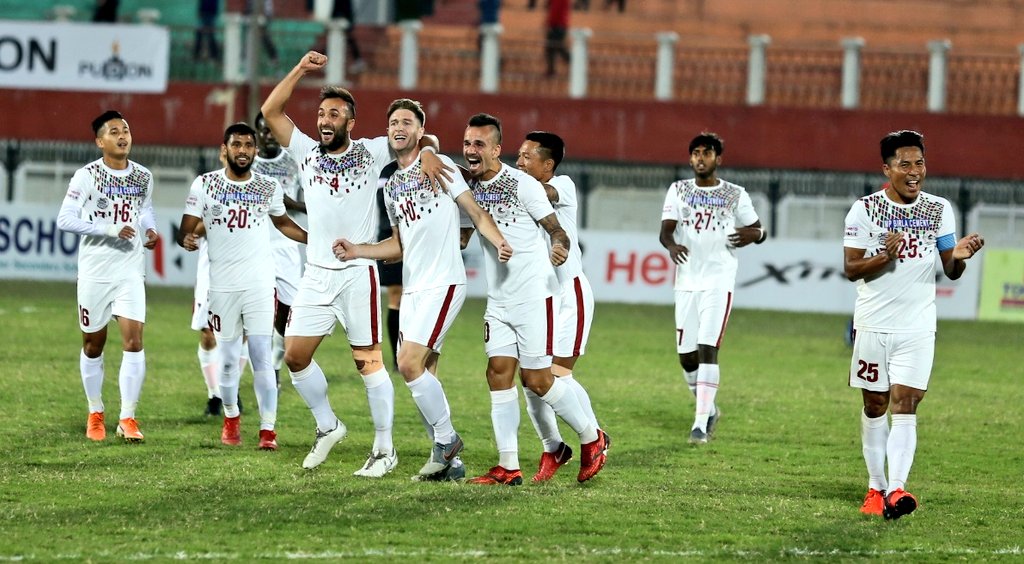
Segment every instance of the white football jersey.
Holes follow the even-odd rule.
[[[734,233],[737,227],[745,227],[757,222],[758,218],[749,196],[743,187],[721,180],[714,187],[699,187],[693,179],[675,181],[668,189],[663,207],[662,220],[675,220],[677,224],[674,236],[676,243],[688,248],[688,259],[676,268],[675,291],[698,291],[714,289],[733,290],[738,266],[735,247],[729,243],[728,236]]]
[[[105,281],[119,280],[129,276],[145,276],[144,252],[145,231],[155,228],[152,206],[153,176],[147,168],[129,160],[126,170],[117,170],[106,167],[101,158],[75,171],[62,204],[61,215],[70,214],[64,223],[75,228],[67,230],[81,234],[78,261],[78,278],[82,280]],[[104,235],[110,225],[131,225],[136,231],[136,236],[128,240]]]
[[[582,255],[579,243],[578,218],[578,201],[576,187],[572,179],[564,175],[558,175],[548,180],[547,184],[556,190],[558,194],[558,201],[553,204],[557,220],[568,236],[570,241],[569,255],[566,261],[555,269],[560,284],[583,275]]]
[[[901,233],[903,237],[898,258],[879,274],[858,280],[854,320],[855,329],[883,333],[894,333],[936,331],[935,289],[936,283],[936,266],[940,252],[953,248],[956,244],[955,221],[951,206],[946,199],[922,192],[912,204],[893,203],[882,190],[856,200],[846,218],[844,240],[845,247],[865,250],[865,258],[885,252],[884,239],[888,231]]]
[[[191,186],[184,213],[201,219],[205,225],[210,265],[210,290],[223,292],[274,287],[275,273],[268,230],[275,229],[269,216],[280,216],[285,214],[282,191],[279,183],[270,177],[252,173],[250,179],[242,182],[231,181],[226,177],[224,168],[198,176]]]
[[[513,305],[549,297],[558,293],[558,284],[548,250],[547,233],[536,222],[554,213],[543,186],[526,173],[503,163],[499,174],[487,181],[474,180],[470,185],[477,203],[489,213],[513,250],[512,258],[504,264],[498,260],[497,249],[483,238],[479,237],[483,252],[488,285],[488,302],[497,305]]]
[[[353,139],[342,154],[330,154],[322,151],[318,142],[304,134],[296,126],[287,147],[298,160],[301,183],[307,207],[308,230],[307,263],[330,269],[340,269],[375,264],[371,259],[356,259],[340,262],[333,253],[332,246],[335,240],[344,238],[354,243],[374,242],[377,232],[377,215],[375,207],[375,195],[381,171],[391,160],[387,138]]]
[[[433,189],[429,180],[421,180],[421,161],[417,159],[407,168],[397,170],[390,178],[384,188],[385,205],[391,224],[398,227],[403,247],[403,292],[409,292],[466,283],[466,274],[460,247],[460,215],[456,198],[469,189],[462,176],[458,174],[449,182],[447,190]],[[458,170],[453,161],[445,155],[438,155],[442,162],[453,170]]]
[[[276,179],[280,184],[284,195],[293,200],[299,201],[299,184],[298,163],[292,158],[287,149],[282,148],[279,154],[273,158],[263,158],[257,154],[252,165],[251,171]],[[290,239],[276,229],[271,229],[271,237],[272,245],[276,248],[286,248],[298,245],[296,241]]]

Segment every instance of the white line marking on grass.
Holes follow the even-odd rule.
[[[378,549],[369,548],[361,550],[308,552],[298,551],[247,553],[195,552],[180,551],[171,553],[134,553],[121,556],[106,550],[95,554],[73,553],[39,556],[32,554],[0,554],[0,562],[18,562],[40,560],[73,560],[92,559],[137,561],[160,560],[239,560],[246,561],[254,559],[289,560],[333,560],[371,557],[469,559],[496,558],[525,555],[522,551],[508,552],[481,550],[434,551],[426,549],[416,550],[405,550],[386,548]],[[676,550],[629,548],[615,548],[575,551],[555,550],[559,556],[632,557],[717,558],[724,557],[757,558],[770,558],[779,556],[849,558],[877,557],[980,556],[1024,555],[1024,549],[1020,546],[983,549],[974,548],[865,550],[789,548],[771,552],[746,550]]]

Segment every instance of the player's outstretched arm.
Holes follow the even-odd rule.
[[[308,73],[322,69],[327,64],[327,56],[314,51],[310,51],[304,55],[296,65],[275,87],[262,105],[261,110],[267,124],[274,136],[284,147],[288,147],[295,125],[284,112],[285,107],[299,81]]]
[[[286,213],[278,216],[270,216],[275,227],[288,238],[300,243],[306,244],[308,240],[308,233],[289,216]]]
[[[303,213],[303,214],[307,213],[306,205],[304,201],[298,201],[293,199],[285,194],[283,197],[283,202],[286,210]]]
[[[190,252],[198,249],[198,240],[200,237],[196,234],[201,224],[200,218],[189,214],[183,214],[179,229],[177,236],[177,244]]]
[[[452,174],[455,170],[445,165],[437,155],[439,148],[439,143],[436,136],[428,134],[424,134],[419,140],[421,171],[423,175],[431,181],[431,186],[439,186],[443,190],[448,190],[448,183],[452,181]]]
[[[685,246],[675,243],[674,234],[678,222],[674,220],[663,220],[659,236],[659,240],[663,247],[667,249],[674,264],[684,264],[688,258],[689,251]]]
[[[335,257],[342,261],[346,261],[361,258],[394,262],[401,260],[403,251],[399,232],[397,226],[392,226],[392,236],[377,243],[356,244],[342,238],[335,240],[332,246]]]
[[[954,247],[940,253],[940,256],[942,260],[944,273],[949,279],[954,280],[959,279],[966,268],[966,261],[974,256],[984,245],[984,239],[979,233],[973,233],[960,239]]]
[[[564,263],[568,256],[569,248],[570,244],[568,236],[557,220],[556,215],[553,213],[541,219],[538,223],[547,231],[551,240],[551,252],[550,257],[551,263],[555,266],[559,266]]]
[[[481,234],[485,238],[497,249],[499,262],[507,262],[513,254],[513,250],[494,222],[492,217],[479,206],[470,191],[465,191],[459,195],[456,201],[467,214]],[[461,246],[465,248],[465,243]]]
[[[849,281],[856,281],[877,274],[890,267],[899,256],[899,247],[902,240],[902,234],[894,232],[889,232],[884,241],[884,252],[880,252],[870,257],[865,257],[866,249],[850,247],[844,247],[844,272]]]

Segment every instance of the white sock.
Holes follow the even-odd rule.
[[[541,399],[553,408],[555,413],[567,423],[579,436],[582,445],[596,441],[598,437],[596,427],[588,420],[578,399],[569,386],[558,378],[554,378],[550,389]]]
[[[691,393],[696,397],[697,393],[697,383],[698,371],[688,371],[684,369],[684,378]]]
[[[564,441],[560,433],[555,412],[541,397],[528,388],[524,388],[524,394],[526,401],[526,410],[541,441],[545,452],[555,452]]]
[[[520,421],[520,410],[518,400],[518,389],[514,387],[507,390],[491,391],[491,416],[499,458],[499,465],[508,470],[520,470],[518,455],[518,429]]]
[[[575,379],[572,373],[558,378],[569,385],[574,392],[583,409],[585,414],[595,428],[600,428],[588,393],[579,381]]]
[[[869,477],[869,488],[885,492],[888,488],[885,473],[886,450],[889,433],[888,417],[884,414],[877,418],[870,418],[861,410],[861,432],[863,456],[866,464]]]
[[[104,379],[104,359],[103,354],[95,358],[89,358],[85,354],[83,349],[80,353],[80,371],[83,384],[89,407],[90,413],[104,412],[104,406],[102,400],[102,387]]]
[[[275,372],[281,369],[285,352],[284,345],[284,337],[275,330],[272,336],[272,365]]]
[[[260,430],[275,430],[278,401],[278,394],[276,374],[272,367],[271,354],[271,337],[267,335],[249,336],[248,345],[250,352],[250,360],[253,371],[253,384],[260,415]]]
[[[432,437],[436,443],[447,444],[454,439],[455,431],[451,421],[450,408],[442,386],[438,379],[426,369],[422,374],[413,381],[407,383],[413,399],[425,421],[431,426]]]
[[[238,417],[240,413],[238,406],[238,395],[241,373],[238,361],[241,351],[245,347],[241,336],[231,340],[218,340],[218,348],[221,352],[222,367],[220,377],[219,387],[224,409],[224,416],[230,418]]]
[[[197,353],[201,368],[208,392],[208,398],[216,397],[219,393],[219,377],[220,365],[219,352],[216,346],[212,349],[208,350],[204,350],[200,344]]]
[[[363,376],[363,382],[366,388],[366,393],[375,430],[375,436],[373,446],[373,452],[379,452],[390,453],[394,450],[392,432],[394,413],[394,390],[392,382],[386,369],[382,368],[369,375]]]
[[[119,384],[121,396],[121,406],[120,419],[134,418],[136,409],[140,396],[145,377],[145,352],[141,350],[137,352],[124,352],[119,374]]]
[[[917,435],[916,430],[916,414],[893,414],[886,452],[889,466],[889,485],[891,490],[904,489],[912,466],[916,450]]]
[[[698,368],[696,402],[696,416],[692,428],[698,428],[702,431],[706,431],[708,418],[715,412],[715,397],[718,389],[720,378],[720,370],[718,364],[709,364],[701,363]]]
[[[297,372],[290,372],[291,380],[297,392],[309,408],[316,421],[317,428],[321,431],[330,431],[338,426],[339,420],[330,406],[328,395],[328,386],[326,378],[322,370],[314,360],[305,368]]]

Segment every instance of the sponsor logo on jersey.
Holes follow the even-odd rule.
[[[925,218],[890,218],[885,223],[885,227],[890,230],[921,229],[932,229],[932,220]]]

